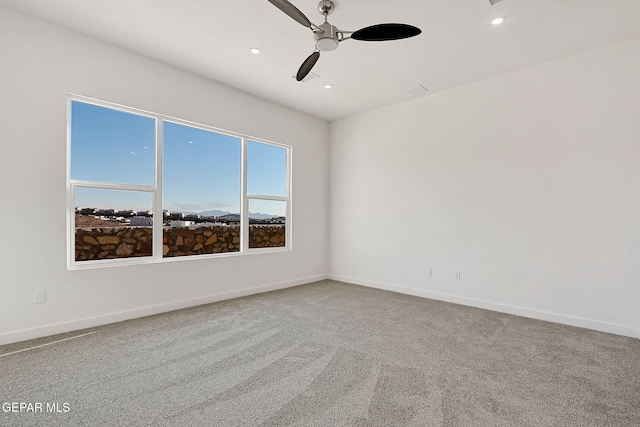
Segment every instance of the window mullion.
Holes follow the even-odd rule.
[[[241,213],[241,252],[246,252],[249,247],[249,216],[248,205],[249,197],[247,191],[247,139],[243,137],[241,140],[241,186],[242,190]]]
[[[156,138],[155,179],[155,189],[153,195],[153,258],[158,260],[163,258],[163,237],[164,217],[162,196],[163,180],[163,161],[164,133],[163,120],[157,117],[156,122]]]
[[[276,196],[257,194],[247,194],[247,197],[250,199],[275,200],[273,201],[286,201],[289,199],[285,196]]]
[[[286,248],[292,249],[292,212],[292,201],[291,203],[292,195],[292,148],[290,147],[285,149],[286,151],[286,201]]]
[[[68,214],[68,229],[67,236],[68,258],[68,262],[67,264],[68,268],[75,264],[75,229],[76,225],[75,214],[75,185],[68,179],[69,184],[68,187],[69,194],[68,195],[68,206],[67,210]]]
[[[70,180],[70,184],[77,188],[79,187],[84,188],[104,189],[113,190],[137,191],[146,192],[153,192],[156,188],[153,186],[130,184],[113,183],[103,182],[86,181],[80,180]]]

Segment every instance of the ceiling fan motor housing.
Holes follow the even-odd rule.
[[[314,31],[316,49],[323,52],[335,50],[338,46],[339,42],[338,33],[338,28],[326,22],[318,26],[324,31]]]
[[[318,9],[321,14],[325,15],[329,15],[334,11],[335,5],[332,0],[321,0],[318,4]]]

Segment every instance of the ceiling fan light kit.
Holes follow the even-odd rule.
[[[340,30],[328,22],[328,15],[332,14],[335,9],[335,3],[330,0],[321,0],[318,4],[318,10],[324,17],[324,23],[317,25],[313,24],[303,13],[287,0],[267,0],[297,22],[313,31],[315,40],[315,50],[302,64],[296,76],[297,81],[302,81],[311,70],[318,60],[321,52],[326,52],[334,50],[338,47],[340,42],[350,39],[362,41],[384,41],[397,40],[417,36],[422,32],[419,28],[406,24],[391,23],[374,25],[355,31]]]
[[[327,22],[325,22],[319,26],[323,31],[316,30],[314,31],[315,43],[316,49],[322,52],[335,50],[338,46],[340,37],[337,28]]]

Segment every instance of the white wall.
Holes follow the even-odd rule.
[[[330,274],[336,279],[631,336],[640,336],[640,38],[431,95],[331,123],[331,145]],[[454,281],[454,272],[461,272],[461,281]],[[427,277],[427,268],[433,268],[433,277]]]
[[[0,148],[1,207],[0,260],[2,269],[0,291],[0,344],[244,294],[309,282],[326,277],[328,237],[328,124],[324,122],[199,77],[0,7]],[[66,102],[67,92],[84,95],[288,144],[293,146],[293,251],[280,253],[77,271],[66,271]],[[48,300],[43,304],[33,304],[35,289],[46,289]]]
[[[329,273],[336,279],[635,336],[640,328],[640,39],[626,42],[334,122],[330,127],[324,122],[193,75],[0,7],[0,201],[0,220],[4,227],[0,237],[0,344],[319,279]],[[66,94],[72,92],[285,143],[294,146],[294,251],[284,253],[76,271],[66,271],[65,177],[66,163]],[[35,289],[48,291],[45,304],[32,303]],[[456,271],[463,273],[461,282],[452,280]]]

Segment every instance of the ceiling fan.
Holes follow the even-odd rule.
[[[303,62],[296,75],[297,81],[301,81],[306,77],[318,60],[321,52],[331,51],[336,49],[341,41],[352,39],[362,41],[382,41],[395,40],[413,37],[422,33],[419,28],[407,24],[391,23],[379,24],[366,27],[356,31],[347,31],[339,29],[328,22],[327,17],[335,10],[335,3],[330,0],[323,0],[318,3],[318,10],[324,17],[324,23],[320,25],[313,24],[303,13],[287,0],[267,0],[302,25],[312,30],[315,38],[315,51]]]

